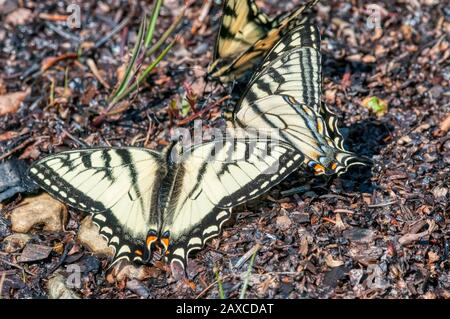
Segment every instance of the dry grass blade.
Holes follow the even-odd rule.
[[[260,247],[258,243],[255,247],[257,247],[257,249],[254,249],[254,251],[251,257],[250,263],[247,270],[242,288],[239,299],[244,299],[247,291],[249,280],[252,270],[255,259],[258,251]]]

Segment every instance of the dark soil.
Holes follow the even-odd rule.
[[[194,284],[174,280],[169,273],[158,270],[148,280],[110,283],[105,280],[106,261],[93,256],[83,249],[66,259],[61,268],[65,270],[72,262],[84,267],[82,287],[73,290],[84,298],[196,298],[218,298],[217,271],[227,298],[238,298],[250,262],[234,267],[241,257],[257,244],[261,245],[255,259],[246,296],[255,298],[450,298],[449,256],[450,242],[449,192],[450,168],[450,133],[441,126],[450,112],[450,46],[450,7],[443,1],[424,0],[410,1],[374,1],[382,7],[380,29],[370,29],[367,24],[370,11],[363,1],[332,1],[318,4],[314,12],[322,33],[324,100],[342,116],[348,148],[373,160],[373,167],[353,169],[341,178],[318,178],[300,172],[272,190],[268,195],[237,209],[234,218],[221,235],[191,259],[188,272]],[[238,96],[199,114],[232,91],[232,85],[223,86],[205,78],[219,24],[220,6],[215,3],[195,34],[191,32],[202,11],[203,1],[193,2],[186,11],[186,17],[178,31],[183,37],[152,74],[139,94],[130,99],[130,107],[123,112],[110,117],[99,127],[92,126],[92,119],[106,107],[106,99],[111,90],[104,87],[88,67],[87,58],[93,59],[107,84],[113,87],[128,48],[132,47],[139,25],[138,12],[126,28],[101,46],[91,50],[78,60],[66,59],[39,73],[44,58],[61,56],[100,41],[129,13],[130,5],[124,1],[83,1],[81,7],[82,29],[70,29],[63,23],[43,19],[39,13],[66,14],[66,7],[73,1],[24,1],[32,16],[23,24],[15,26],[3,22],[19,6],[15,1],[7,0],[0,7],[0,93],[32,90],[17,112],[0,117],[0,156],[19,157],[29,163],[51,152],[91,145],[111,146],[130,145],[159,149],[168,144],[171,132],[179,126],[191,127],[196,113],[206,126],[222,125],[221,112],[232,108]],[[47,297],[46,279],[64,252],[52,252],[48,258],[36,262],[18,263],[17,255],[0,252],[0,279],[4,276],[2,298]],[[34,243],[50,246],[71,241],[81,221],[80,213],[71,211],[67,232],[54,234],[37,231],[32,235]],[[167,0],[157,25],[157,36],[164,32],[180,10],[182,1]],[[378,117],[367,109],[363,100],[369,97],[378,97],[388,105],[388,111]],[[302,1],[258,1],[271,14],[288,9]],[[186,113],[170,110],[170,104],[180,108],[185,95],[194,96],[195,108]],[[8,220],[0,213],[0,240],[11,232]]]

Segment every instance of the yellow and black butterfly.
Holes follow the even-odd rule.
[[[190,252],[201,249],[208,239],[218,236],[222,226],[231,216],[231,208],[264,193],[284,179],[303,162],[303,155],[289,144],[270,139],[249,137],[209,141],[186,148],[177,143],[171,145],[162,153],[142,148],[96,148],[67,151],[48,156],[34,163],[28,171],[31,179],[50,194],[74,208],[93,214],[93,221],[115,252],[114,261],[124,259],[140,263],[150,263],[155,250],[160,248],[172,267],[176,263],[185,269]]]
[[[212,77],[219,78],[222,82],[226,82],[236,80],[242,77],[246,72],[259,64],[267,51],[271,49],[286,32],[305,21],[306,17],[302,16],[304,12],[316,4],[320,0],[310,0],[304,5],[296,9],[290,13],[284,13],[272,19],[262,12],[259,9],[253,0],[225,0],[223,6],[223,11],[220,28],[216,41],[212,64],[210,66],[208,71]]]
[[[304,164],[312,168],[317,175],[324,174],[340,174],[346,171],[348,167],[359,164],[365,166],[366,160],[361,159],[344,148],[344,139],[337,126],[337,117],[329,108],[321,102],[321,86],[322,82],[321,69],[320,34],[316,26],[307,21],[285,34],[274,47],[270,50],[257,70],[253,75],[245,92],[236,106],[232,118],[232,126],[248,129],[256,129],[261,132],[278,136],[282,140],[288,142],[304,155]]]

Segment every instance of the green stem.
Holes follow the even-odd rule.
[[[156,24],[160,11],[162,3],[162,0],[157,0],[153,9],[150,20],[149,19],[149,24],[147,28],[147,32],[146,37],[144,43],[145,48],[148,48],[152,41]]]
[[[153,62],[140,74],[135,82],[130,86],[124,90],[121,94],[117,96],[115,100],[118,101],[122,99],[132,92],[136,90],[140,84],[144,81],[149,74],[158,64],[166,55],[175,43],[176,39],[169,44]]]
[[[127,65],[127,66],[124,78],[120,84],[120,85],[113,95],[110,104],[116,104],[120,100],[119,96],[120,97],[126,89],[133,76],[132,70],[135,65],[135,62],[141,50],[142,42],[144,35],[145,31],[146,17],[144,16],[140,26],[138,34],[137,41],[133,49],[132,58]]]
[[[222,280],[221,279],[217,268],[215,268],[215,274],[218,285],[219,295],[220,299],[226,299],[225,294],[223,288]]]
[[[167,39],[174,31],[181,22],[184,16],[185,9],[182,10],[182,11],[171,25],[163,34],[159,40],[146,52],[146,56],[149,56],[156,52]]]

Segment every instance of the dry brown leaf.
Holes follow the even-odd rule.
[[[400,244],[404,246],[415,242],[426,236],[430,235],[435,229],[436,228],[436,224],[432,219],[431,221],[427,221],[428,225],[428,229],[420,233],[409,233],[402,236],[398,241]]]
[[[117,68],[116,72],[116,76],[117,80],[116,81],[117,83],[121,83],[123,80],[125,76],[125,72],[127,67],[127,63],[126,62],[122,64],[122,65]]]
[[[144,266],[136,267],[135,265],[129,264],[123,265],[123,263],[119,263],[107,274],[106,279],[109,283],[113,283],[120,282],[126,279],[133,280],[131,279],[144,280],[153,277],[157,276],[160,272],[159,268]]]
[[[300,241],[299,255],[300,254],[302,256],[306,256],[308,253],[308,241],[306,237],[307,236],[303,236]]]
[[[31,238],[29,235],[20,233],[15,233],[3,239],[3,250],[7,253],[13,253],[19,251],[25,247],[25,246]]]
[[[373,242],[376,238],[376,232],[371,229],[367,229],[363,228],[353,227],[343,232],[343,237],[352,242],[361,244],[363,243],[367,244],[368,243],[373,243]]]
[[[97,67],[93,59],[88,59],[87,62],[87,64],[91,71],[97,79],[105,88],[110,89],[110,87],[109,85],[104,78],[103,79],[102,73]]]
[[[38,159],[41,153],[38,147],[38,144],[40,143],[34,143],[26,148],[19,157],[19,159],[31,159],[35,160]]]
[[[36,244],[28,243],[25,247],[21,254],[18,258],[18,262],[30,262],[42,260],[47,258],[50,254],[52,250],[52,247],[41,245]]]
[[[11,93],[0,96],[0,116],[2,116],[8,114],[17,112],[18,109],[20,105],[30,92],[29,88],[28,90],[24,91]]]
[[[432,264],[440,260],[440,256],[435,252],[433,251],[429,251],[428,254],[428,263],[431,264]]]

